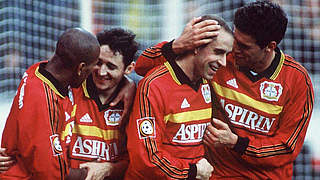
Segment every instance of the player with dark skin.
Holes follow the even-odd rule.
[[[100,52],[100,47],[99,43],[94,35],[87,31],[83,29],[79,28],[74,28],[66,30],[60,37],[57,44],[55,53],[46,64],[44,69],[48,72],[57,80],[62,89],[68,90],[68,86],[75,88],[79,86],[88,76],[92,71],[98,60]],[[121,101],[125,102],[124,103],[124,109],[123,116],[128,116],[135,92],[135,85],[133,81],[127,78],[123,87],[120,91],[118,95],[109,105],[114,106]],[[6,148],[0,148],[0,172],[6,171],[16,162],[14,157],[7,156]]]
[[[60,176],[59,172],[63,166],[56,167],[56,163],[62,158],[58,155],[45,153],[49,150],[45,147],[50,147],[50,141],[37,142],[48,136],[49,140],[57,130],[46,131],[52,127],[47,125],[47,120],[51,121],[50,111],[50,107],[46,105],[49,104],[58,107],[55,114],[57,118],[63,118],[63,112],[67,112],[66,108],[71,106],[67,105],[69,101],[67,97],[69,87],[78,87],[92,71],[94,66],[97,62],[100,51],[99,43],[93,34],[81,28],[73,28],[67,30],[59,37],[54,55],[47,61],[42,61],[30,67],[25,74],[20,84],[17,94],[14,99],[11,109],[4,128],[2,140],[2,146],[7,148],[6,153],[17,160],[14,170],[4,174],[2,178],[9,177],[18,177],[23,178],[27,177],[45,179],[51,176]],[[44,166],[39,168],[37,158],[54,160]],[[21,136],[29,136],[35,138],[28,143],[24,142],[23,138],[16,138]],[[48,92],[52,93],[54,100],[50,99],[45,94]],[[36,125],[32,128],[21,128],[25,126],[27,127],[29,123]],[[60,148],[58,140],[56,140],[54,146]],[[33,97],[38,97],[37,101],[32,101]],[[32,129],[43,129],[40,131],[36,131]],[[32,155],[38,152],[38,157]],[[39,108],[30,108],[38,105]],[[17,137],[12,137],[13,132]],[[49,171],[43,171],[46,167]],[[33,88],[40,88],[34,91]]]
[[[191,20],[186,26],[183,31],[178,41],[174,41],[173,45],[175,53],[178,54],[182,53],[182,46],[184,50],[189,50],[202,45],[210,43],[212,40],[211,36],[216,36],[220,33],[216,30],[220,30],[220,25],[216,21],[212,20],[208,20],[198,23],[201,19],[201,17],[198,17]],[[128,116],[130,109],[131,105],[132,107],[133,100],[135,93],[135,85],[133,81],[125,83],[128,84],[123,87],[114,100],[109,105],[114,106],[121,101],[125,102],[124,103],[124,107],[123,116]],[[0,173],[8,170],[14,163],[14,159],[8,156],[5,152],[5,148],[0,148]]]

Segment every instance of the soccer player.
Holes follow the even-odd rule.
[[[80,28],[67,29],[60,37],[56,46],[56,50],[52,58],[48,61],[42,61],[31,66],[24,74],[17,93],[14,99],[9,116],[8,116],[2,137],[2,147],[6,149],[6,154],[13,157],[17,162],[8,171],[4,172],[0,175],[0,179],[63,179],[66,172],[65,159],[62,153],[62,149],[59,138],[59,134],[61,130],[61,122],[68,119],[73,108],[72,102],[68,99],[68,87],[78,87],[87,77],[97,62],[100,51],[99,44],[94,35]]]
[[[68,122],[65,133],[62,133],[62,140],[69,141],[68,157],[71,169],[69,179],[98,179],[122,179],[129,163],[129,159],[126,149],[126,138],[124,128],[127,120],[121,119],[124,107],[121,103],[116,106],[110,106],[109,104],[116,96],[127,80],[125,76],[131,73],[134,68],[134,56],[138,48],[138,43],[134,40],[135,34],[119,28],[114,29],[105,30],[97,34],[97,38],[100,44],[100,54],[98,62],[94,69],[92,74],[83,82],[82,87],[73,90],[74,100],[77,106],[75,117],[75,121]],[[70,137],[68,133],[71,130],[72,134]],[[83,168],[80,170],[74,170],[79,168]]]
[[[238,9],[235,14],[234,25],[234,36],[233,53],[227,57],[227,66],[219,69],[213,79],[212,83],[214,90],[214,115],[212,125],[208,125],[204,138],[204,142],[211,150],[207,152],[215,169],[212,178],[263,179],[291,179],[293,162],[301,150],[312,112],[314,100],[314,94],[312,84],[307,72],[302,66],[291,57],[283,53],[278,46],[284,36],[288,22],[285,12],[276,4],[266,1],[258,1],[246,5]],[[173,49],[167,51],[164,47],[169,46],[165,44],[162,49],[162,55],[169,54],[171,58],[176,56]],[[137,66],[145,61],[151,61],[155,60],[162,61],[161,57],[157,59],[151,59],[144,56],[139,58]]]
[[[207,125],[210,124],[211,116],[211,99],[210,88],[207,79],[212,79],[216,72],[220,67],[225,66],[226,60],[226,54],[231,51],[232,47],[233,38],[231,30],[223,20],[217,17],[209,16],[204,16],[203,20],[208,19],[212,19],[218,22],[221,26],[218,36],[213,39],[209,44],[200,47],[194,50],[186,52],[182,55],[177,57],[177,61],[170,59],[163,65],[155,69],[139,82],[132,113],[130,119],[127,129],[128,141],[127,146],[130,159],[130,163],[124,179],[209,179],[213,170],[212,166],[208,162],[204,157],[204,147],[202,143],[202,138]],[[155,56],[160,54],[149,53]]]

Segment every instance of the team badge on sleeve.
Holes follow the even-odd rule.
[[[278,100],[282,93],[282,88],[281,84],[277,83],[270,82],[264,81],[264,82],[260,84],[260,88],[261,98],[264,99],[271,101],[278,101]]]
[[[53,151],[53,155],[56,156],[61,155],[62,153],[62,148],[60,143],[59,136],[58,134],[55,134],[50,136],[51,146]]]
[[[107,125],[114,126],[119,125],[121,118],[122,112],[124,111],[120,110],[108,110],[106,111],[105,111],[104,115],[105,121]]]
[[[156,137],[155,125],[155,121],[154,117],[145,117],[147,118],[138,119],[137,121],[137,125],[139,136],[140,139],[144,139],[148,137]]]

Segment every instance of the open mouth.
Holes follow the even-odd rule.
[[[210,69],[215,72],[219,69],[218,68],[211,64],[209,64]]]

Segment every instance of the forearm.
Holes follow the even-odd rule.
[[[66,176],[66,180],[85,180],[85,179],[87,175],[88,170],[84,168],[74,169],[76,168],[70,168],[69,171],[68,175]]]
[[[149,70],[150,71],[153,68],[163,64],[166,60],[162,53],[162,46],[168,42],[164,41],[152,47],[148,48],[142,52],[142,53],[138,58],[136,62],[135,71],[138,74],[142,76],[145,76]]]

